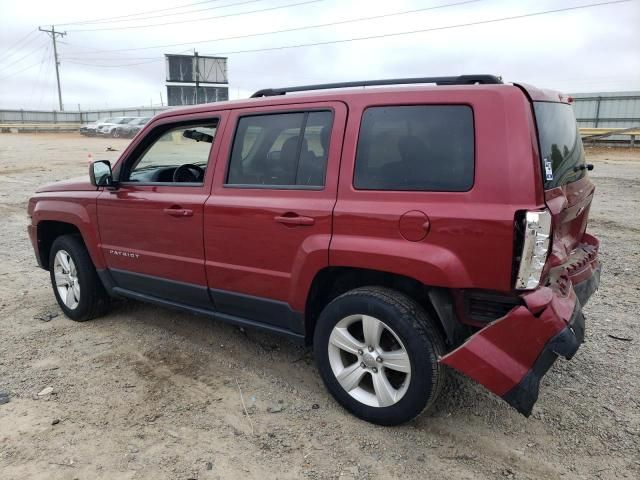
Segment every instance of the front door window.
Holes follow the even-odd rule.
[[[200,124],[184,125],[168,129],[162,133],[150,144],[130,167],[128,173],[123,181],[127,182],[150,183],[176,183],[203,184],[211,148],[216,132],[216,124],[206,123]]]

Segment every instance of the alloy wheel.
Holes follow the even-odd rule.
[[[55,285],[61,300],[70,311],[74,309],[78,306],[80,299],[80,286],[76,266],[72,258],[66,250],[60,250],[55,254],[54,265],[54,273]]]
[[[396,333],[386,324],[373,316],[365,315],[350,315],[340,320],[334,327],[329,338],[328,352],[330,365],[334,375],[338,382],[349,395],[363,404],[374,407],[387,407],[395,404],[403,398],[409,386],[411,377],[411,363],[406,349]]]

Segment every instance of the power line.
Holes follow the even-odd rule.
[[[140,59],[149,61],[138,62],[125,64],[111,65],[102,65],[80,62],[72,60],[68,60],[65,56],[65,62],[68,63],[86,66],[98,67],[111,68],[125,67],[130,66],[134,66],[164,61],[164,57],[141,57]],[[187,49],[178,53],[185,53],[191,51],[191,49]],[[136,58],[130,58],[130,60],[134,60]],[[105,60],[104,58],[100,60]]]
[[[50,62],[46,62],[46,64],[44,72],[44,84],[42,89],[41,89],[37,105],[37,108],[40,108],[44,99],[45,95],[45,93],[48,89],[48,83],[49,85],[48,79],[50,75],[52,67],[52,63]]]
[[[214,55],[226,55],[246,53],[250,53],[308,47],[367,40],[392,37],[443,30],[467,27],[494,23],[550,14],[594,7],[638,1],[636,0],[615,0],[611,1],[557,9],[499,18],[446,26],[385,34],[360,37],[311,43],[243,50],[222,52],[219,52]]]
[[[16,55],[25,51],[26,48],[34,43],[40,39],[41,37],[35,36],[22,44],[19,50],[16,50],[5,57],[4,59],[0,60],[0,63],[7,61]],[[30,53],[32,53],[40,47],[30,50]],[[7,66],[1,66],[0,64],[0,68],[4,68]],[[11,64],[18,63],[14,61]]]
[[[87,63],[79,62],[71,60],[66,60],[66,64],[67,63],[78,65],[106,68],[117,68],[135,66],[152,63],[158,62],[164,60],[164,58],[159,58],[152,60],[143,62],[131,63],[127,64],[109,65],[102,65]]]
[[[333,26],[379,19],[422,12],[432,10],[463,5],[472,3],[476,3],[485,0],[466,0],[460,2],[440,5],[423,8],[391,13],[332,22],[285,29],[258,33],[225,37],[220,37],[212,39],[189,42],[123,49],[102,50],[83,52],[78,52],[72,55],[84,55],[104,53],[132,51],[173,47],[180,46],[240,39],[284,33]]]
[[[35,82],[32,85],[32,87],[30,91],[29,98],[30,99],[32,98],[37,86],[39,86],[44,64],[47,59],[47,56],[49,51],[50,45],[46,45],[48,46],[44,49],[44,51],[40,64],[36,78]]]
[[[302,2],[294,3],[255,10],[243,12],[233,13],[203,18],[161,23],[144,25],[140,25],[120,27],[113,27],[90,29],[77,29],[67,30],[70,32],[90,32],[101,31],[122,30],[142,28],[150,28],[169,25],[198,22],[221,18],[225,18],[275,10],[321,2],[322,0],[308,0]]]
[[[3,80],[11,77],[30,69],[39,64],[40,64],[40,62],[36,62],[36,63],[29,65],[26,67],[22,69],[9,74],[2,77],[0,77],[0,80]]]
[[[97,24],[110,23],[117,23],[137,21],[171,16],[192,14],[212,10],[242,5],[264,1],[265,0],[242,0],[244,1],[218,6],[210,7],[182,12],[166,13],[164,14],[141,17],[132,18],[120,20],[109,20],[97,21],[89,23],[89,25]],[[79,29],[74,31],[80,31]]]
[[[127,61],[140,60],[154,60],[159,61],[159,57],[157,55],[152,57],[113,57],[109,58],[101,57],[88,57],[90,58],[83,57],[79,57],[63,55],[60,58],[66,61],[122,61],[129,60]],[[188,50],[191,51],[191,49]]]
[[[221,0],[206,0],[193,3],[172,7],[161,9],[157,9],[131,14],[129,14],[111,17],[105,17],[97,19],[63,23],[56,24],[56,26],[65,26],[72,25],[85,24],[102,23],[103,21],[112,20],[123,18],[148,14],[179,9],[197,5],[216,2]]]
[[[4,54],[8,53],[25,40],[32,35],[38,31],[34,29],[34,30],[29,31],[29,33],[21,38],[10,46],[4,50]],[[6,57],[8,58],[14,55],[16,52],[12,53],[11,53]]]
[[[518,15],[485,20],[431,28],[367,36],[300,44],[232,51],[222,52],[217,52],[216,55],[226,55],[246,53],[252,53],[318,46],[376,39],[402,36],[437,31],[475,26],[495,23],[539,16],[569,11],[591,8],[601,6],[632,2],[638,0],[615,0],[609,1],[542,11]],[[133,66],[135,64],[119,65],[98,65],[84,63],[87,66],[116,68],[117,67]],[[165,60],[159,57],[158,59],[139,63],[140,64],[152,63]]]
[[[39,50],[40,50],[40,48],[44,46],[44,42],[39,44],[37,48],[31,50],[26,54],[10,63],[6,65],[2,65],[1,67],[3,71],[8,69],[12,66],[20,62],[33,54]]]

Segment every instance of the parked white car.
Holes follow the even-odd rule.
[[[120,131],[118,127],[120,127],[132,121],[136,117],[112,117],[109,121],[102,124],[98,126],[97,131],[97,135],[104,136],[108,136],[117,137],[120,135]]]
[[[83,135],[92,136],[97,135],[98,128],[103,125],[110,122],[113,118],[106,117],[80,126],[79,132]]]

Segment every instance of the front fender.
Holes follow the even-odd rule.
[[[35,230],[42,221],[52,221],[65,223],[73,225],[79,230],[96,270],[106,268],[104,259],[98,247],[100,242],[97,221],[96,201],[99,191],[75,191],[73,192],[56,192],[54,197],[41,194],[32,197],[31,202],[35,203],[31,212],[32,226]],[[47,259],[42,259],[45,263]]]

